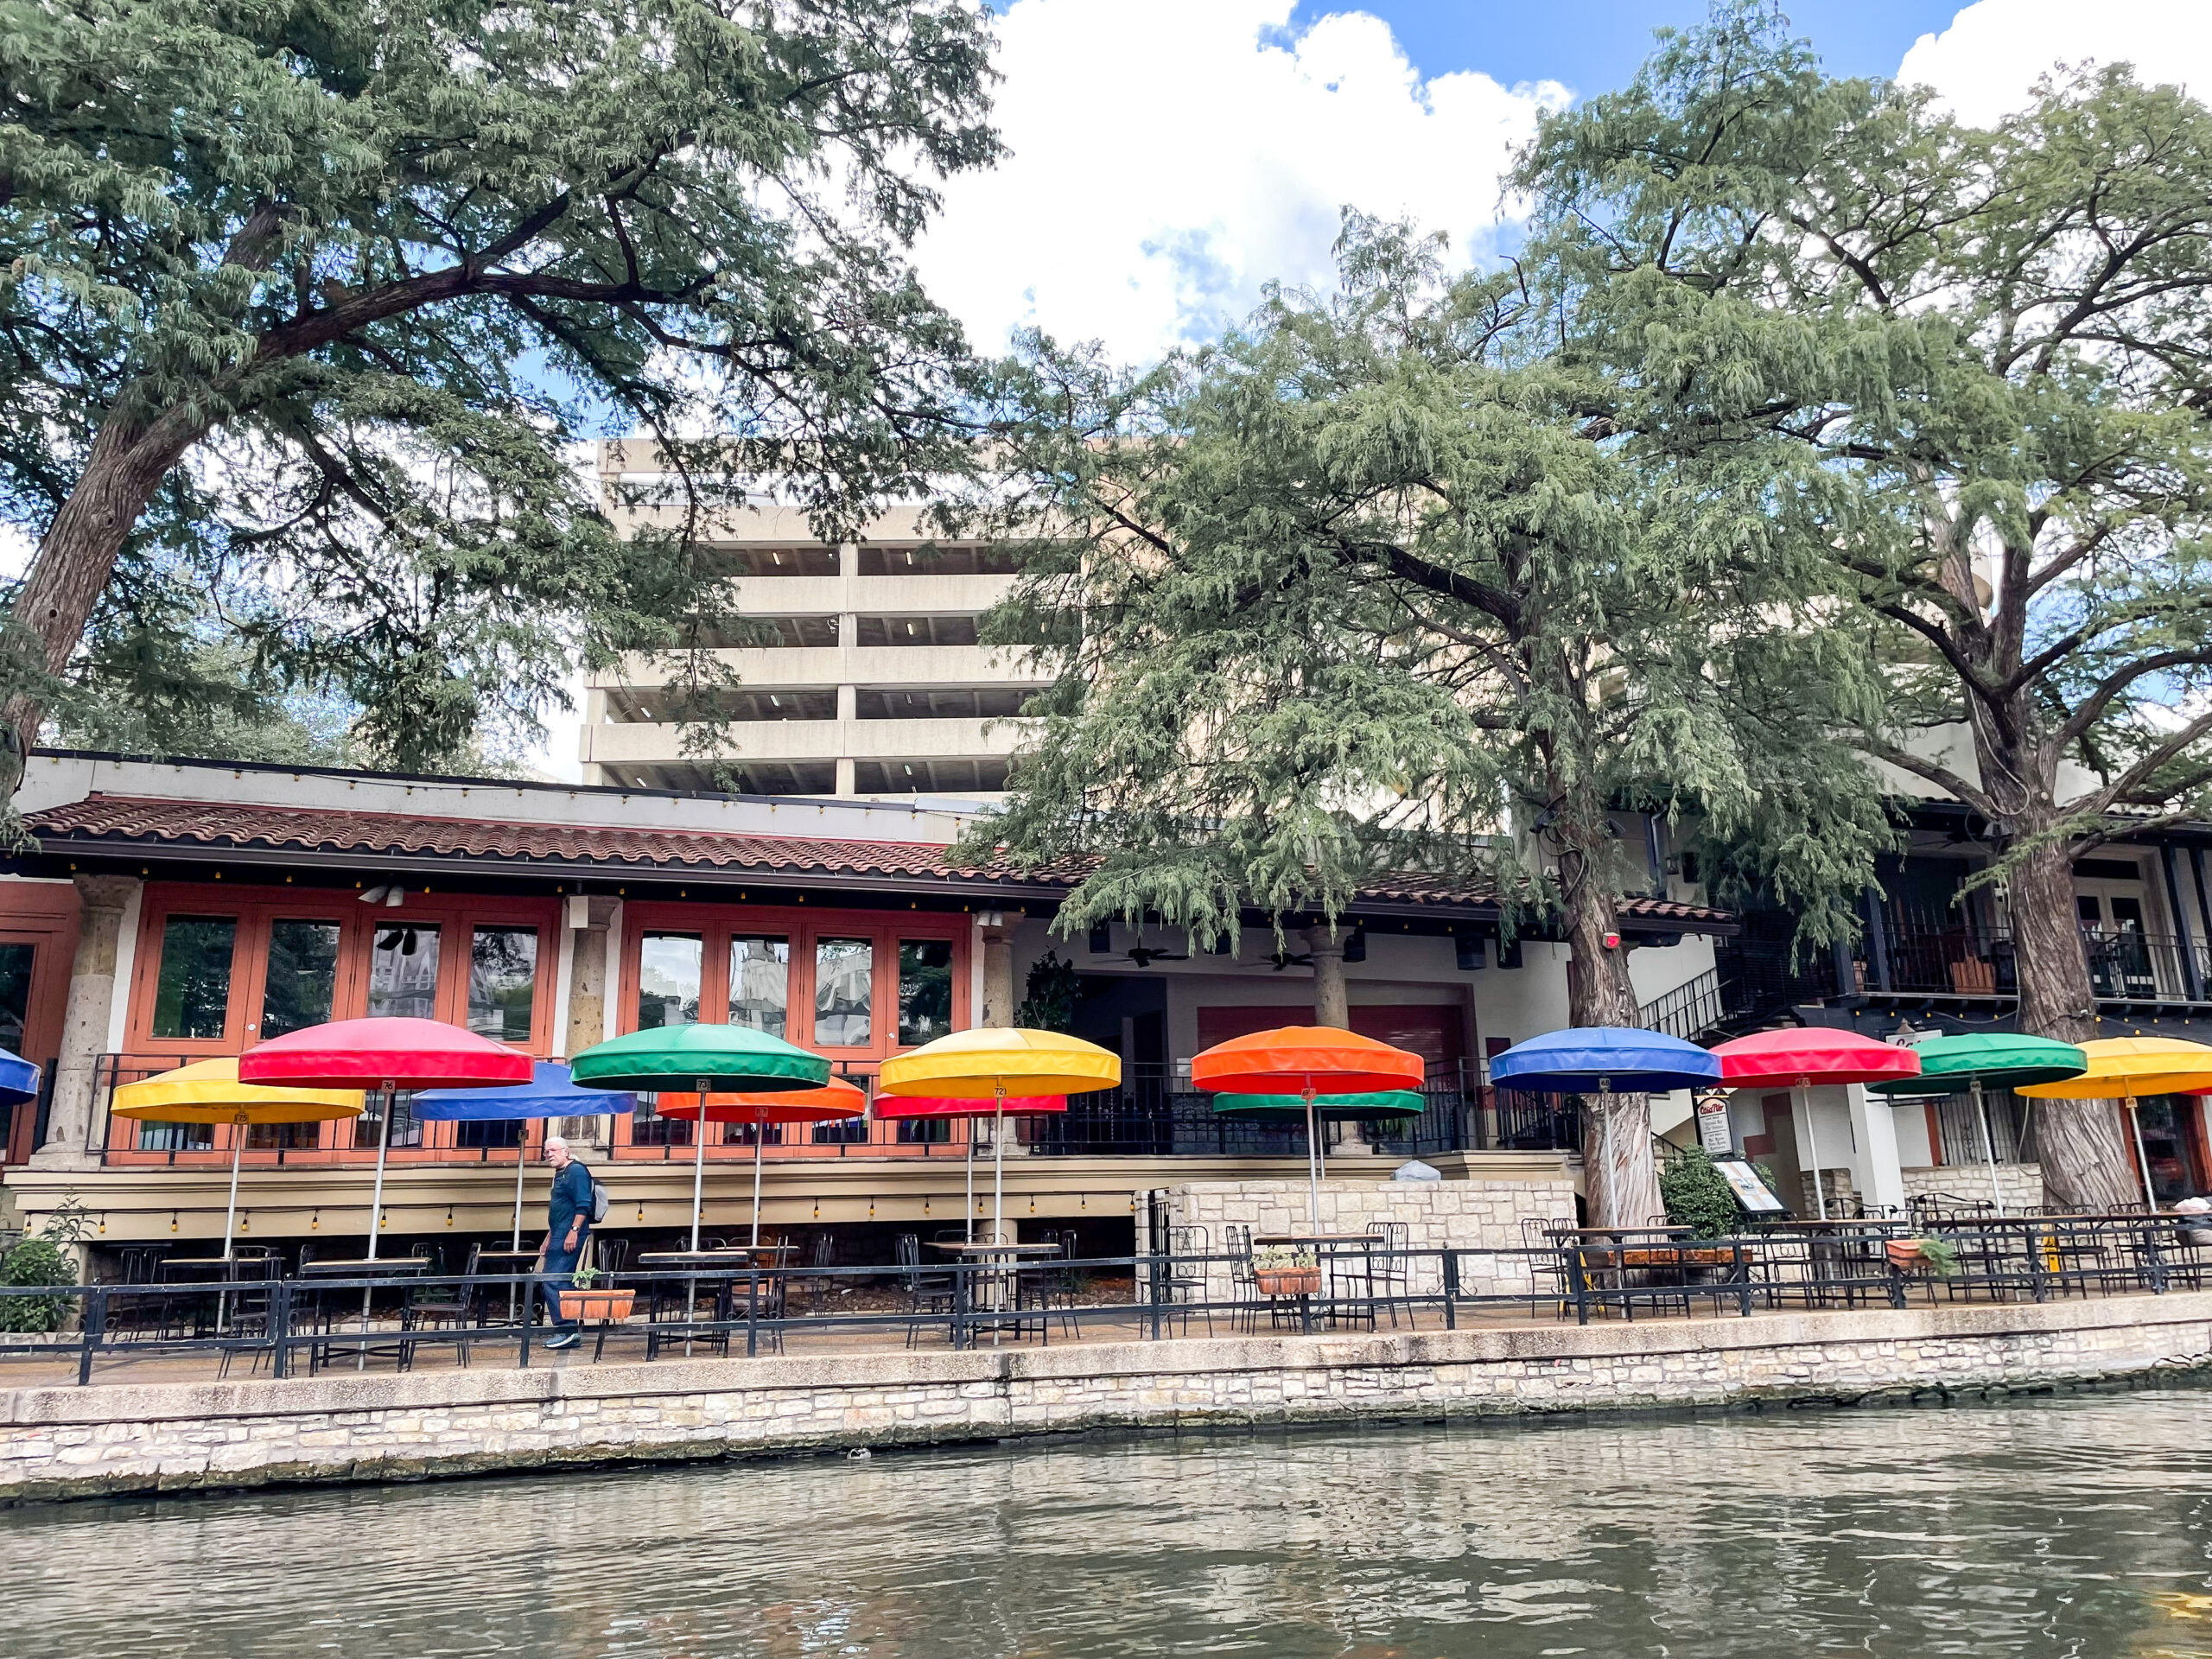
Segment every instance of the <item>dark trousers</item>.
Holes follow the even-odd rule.
[[[561,1318],[558,1292],[573,1287],[574,1272],[589,1242],[588,1226],[579,1230],[577,1248],[572,1250],[561,1249],[557,1242],[547,1247],[541,1281],[549,1321],[560,1329],[575,1329],[576,1322]]]

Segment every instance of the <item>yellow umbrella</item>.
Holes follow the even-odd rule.
[[[2139,1037],[2094,1039],[2079,1045],[2088,1066],[2080,1076],[2058,1081],[2018,1086],[2014,1091],[2022,1096],[2052,1099],[2123,1099],[2127,1109],[2148,1208],[2154,1214],[2158,1209],[2136,1108],[2138,1097],[2212,1090],[2212,1046],[2176,1038]]]
[[[229,1123],[235,1126],[223,1256],[231,1258],[245,1126],[316,1122],[358,1116],[365,1108],[363,1091],[241,1084],[235,1057],[195,1062],[138,1082],[117,1087],[111,1107],[111,1115],[129,1119],[192,1123]]]
[[[1064,1033],[1020,1028],[979,1028],[954,1033],[884,1062],[879,1071],[878,1091],[888,1095],[995,1102],[994,1165],[994,1242],[1004,1243],[1002,1153],[1005,1102],[1008,1096],[1064,1096],[1117,1087],[1122,1076],[1120,1056],[1098,1046]]]

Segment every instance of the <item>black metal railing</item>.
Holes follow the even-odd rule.
[[[2010,929],[1963,920],[1892,917],[1885,917],[1882,934],[1862,942],[1863,956],[1853,963],[1854,990],[1860,992],[2012,998],[2018,994],[2016,948]],[[2212,1001],[2212,957],[2202,942],[2129,930],[2082,930],[2080,936],[2094,996],[2105,1001],[2178,1002]]]
[[[2199,1290],[2212,1281],[2212,1224],[2207,1218],[2142,1215],[1999,1217],[1926,1212],[1915,1218],[1783,1224],[1730,1238],[1697,1239],[1681,1228],[1552,1230],[1517,1248],[1395,1249],[1383,1234],[1275,1252],[1194,1250],[1114,1255],[948,1260],[861,1266],[687,1267],[602,1275],[582,1294],[612,1300],[571,1308],[594,1360],[664,1355],[760,1355],[817,1335],[847,1346],[856,1333],[967,1349],[983,1340],[1171,1339],[1184,1335],[1281,1332],[1459,1325],[1471,1318],[1634,1319],[1871,1308]],[[208,1282],[0,1287],[0,1328],[60,1325],[50,1334],[0,1335],[0,1358],[94,1381],[104,1365],[195,1357],[280,1376],[331,1370],[410,1369],[426,1357],[463,1364],[487,1349],[527,1368],[544,1348],[543,1277],[302,1272],[288,1277],[274,1257],[232,1263]]]
[[[1694,1040],[1724,1023],[1728,1011],[1719,972],[1709,969],[1641,1007],[1637,1023],[1645,1028],[1662,1032],[1685,1040]]]

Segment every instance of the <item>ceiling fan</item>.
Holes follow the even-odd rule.
[[[1190,957],[1187,951],[1180,952],[1139,944],[1129,948],[1124,954],[1140,968],[1148,968],[1154,961],[1186,960]]]

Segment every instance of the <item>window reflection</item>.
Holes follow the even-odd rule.
[[[442,931],[437,926],[411,923],[394,923],[378,926],[371,957],[367,1003],[369,1017],[435,1018]]]
[[[25,1054],[25,1028],[36,947],[29,943],[0,944],[0,1046],[19,1054]]]
[[[903,1046],[917,1046],[950,1033],[952,1009],[952,944],[947,940],[901,940],[899,948],[899,1043]]]
[[[786,1035],[790,951],[788,938],[776,936],[738,937],[731,938],[728,1022],[782,1038]]]
[[[525,926],[478,926],[473,932],[467,1027],[474,1033],[508,1043],[523,1044],[531,1040],[538,943],[537,929]]]
[[[265,1039],[329,1020],[334,994],[340,926],[335,922],[277,919],[270,925],[258,1036]],[[299,1144],[287,1141],[250,1139],[248,1144],[254,1147]]]
[[[235,918],[171,915],[165,923],[152,1027],[154,1037],[184,1039],[219,1039],[225,1035],[237,925]]]
[[[699,1022],[703,937],[698,933],[648,932],[642,937],[638,1028],[652,1029]]]
[[[868,1046],[872,1040],[872,943],[866,938],[818,938],[816,948],[815,1042],[817,1046],[855,1047]]]

